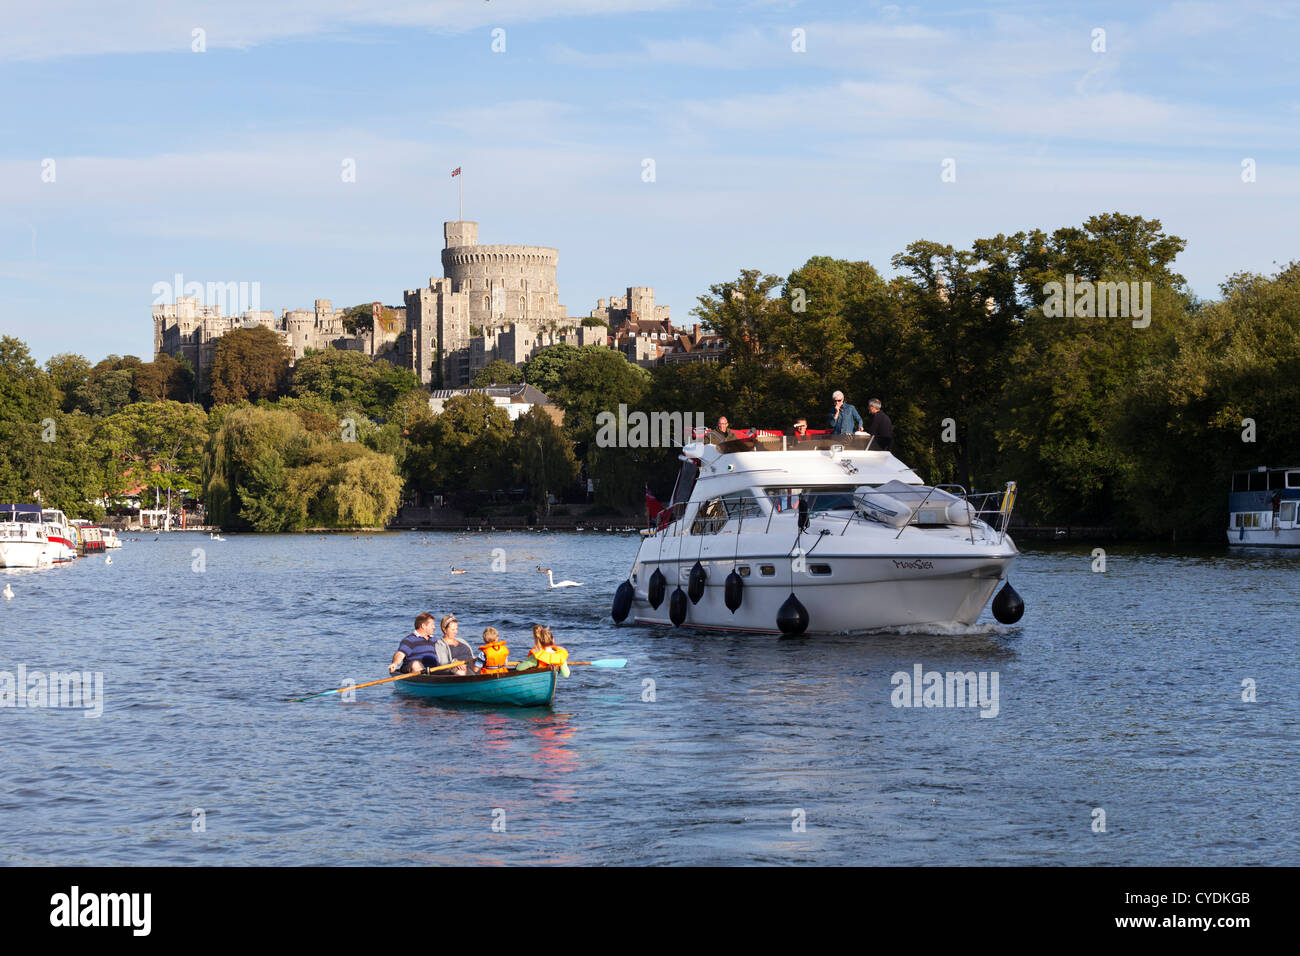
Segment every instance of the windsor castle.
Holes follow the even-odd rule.
[[[344,310],[334,308],[329,299],[316,299],[313,310],[284,310],[280,316],[255,308],[225,310],[224,303],[203,302],[201,295],[183,295],[178,287],[174,303],[153,305],[154,351],[185,357],[201,378],[211,363],[217,339],[234,329],[261,325],[281,335],[295,363],[310,350],[338,349],[355,350],[415,371],[424,384],[442,388],[467,386],[477,371],[497,359],[520,365],[542,348],[561,343],[621,348],[632,361],[650,365],[668,351],[705,353],[697,326],[694,341],[671,328],[668,306],[655,305],[653,287],[629,287],[626,296],[601,299],[585,319],[567,316],[557,285],[558,250],[544,246],[479,245],[477,222],[455,221],[444,223],[445,246],[441,253],[443,277],[431,277],[424,287],[405,291],[403,306],[370,305],[372,328],[348,332],[344,323]]]

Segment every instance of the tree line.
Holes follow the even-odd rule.
[[[1049,233],[1037,230],[976,240],[966,249],[919,240],[891,259],[896,275],[886,280],[870,263],[815,256],[783,277],[749,269],[701,294],[693,314],[728,343],[719,361],[640,368],[611,348],[558,345],[540,351],[522,367],[494,361],[473,381],[476,386],[527,380],[564,411],[562,425],[539,407],[515,421],[483,395],[453,397],[436,416],[414,373],[355,352],[310,353],[291,368],[283,339],[265,328],[237,329],[219,339],[204,382],[183,359],[110,356],[93,366],[81,355],[57,355],[39,367],[18,339],[0,338],[0,500],[28,500],[34,490],[71,515],[96,517],[96,500],[114,501],[133,486],[190,490],[223,527],[269,531],[382,525],[392,518],[401,500],[519,487],[537,508],[552,494],[580,497],[592,478],[597,504],[639,512],[645,484],[666,500],[678,465],[676,449],[603,447],[596,439],[602,411],[699,412],[709,421],[725,413],[734,425],[786,428],[800,415],[823,427],[835,388],[864,410],[868,398],[879,397],[895,425],[895,454],[927,480],[991,491],[1009,479],[1019,482],[1018,514],[1032,522],[1109,525],[1143,534],[1217,537],[1224,525],[1228,475],[1233,469],[1292,463],[1300,445],[1300,265],[1291,262],[1271,275],[1237,274],[1225,279],[1218,300],[1199,301],[1172,265],[1186,243],[1156,221],[1112,212]]]

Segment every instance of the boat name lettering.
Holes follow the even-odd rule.
[[[934,567],[933,562],[924,560],[900,561],[895,559],[891,559],[897,568],[903,568],[915,570],[930,570]]]

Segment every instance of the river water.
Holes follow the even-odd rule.
[[[959,634],[895,634],[791,640],[613,626],[607,610],[637,548],[636,535],[522,531],[309,536],[130,535],[121,551],[38,572],[0,572],[16,595],[0,607],[0,672],[80,669],[103,674],[103,716],[52,708],[0,707],[0,807],[6,864],[457,864],[461,863],[702,864],[1300,864],[1297,689],[1298,557],[1114,545],[1097,574],[1089,546],[1026,547],[1011,576],[1028,609],[1014,628],[983,619]],[[299,704],[284,698],[378,677],[418,611],[457,612],[465,637],[497,625],[518,657],[530,646],[529,625],[548,623],[575,659],[627,657],[625,670],[575,668],[548,712],[439,707],[396,694],[389,684]],[[897,707],[893,674],[977,671],[998,679],[996,717],[977,707]],[[549,590],[537,564],[584,586]]]

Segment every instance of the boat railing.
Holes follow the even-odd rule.
[[[882,491],[810,491],[797,493],[774,493],[761,496],[727,495],[711,499],[699,505],[689,522],[684,520],[692,502],[678,502],[664,508],[651,520],[647,535],[654,537],[700,536],[724,533],[770,533],[773,519],[788,514],[798,514],[801,502],[806,503],[808,515],[826,517],[832,512],[848,510],[841,536],[855,520],[877,520],[868,516],[863,507],[876,495],[895,503],[897,499]],[[1015,482],[1008,482],[1004,489],[998,491],[969,493],[959,485],[918,486],[928,488],[925,497],[912,509],[908,519],[899,529],[898,537],[910,526],[918,525],[921,512],[935,490],[944,491],[963,501],[967,510],[971,541],[975,543],[975,524],[979,521],[996,531],[999,545],[1005,537],[1015,499]],[[770,507],[763,510],[763,501]],[[734,523],[734,530],[727,527]]]

